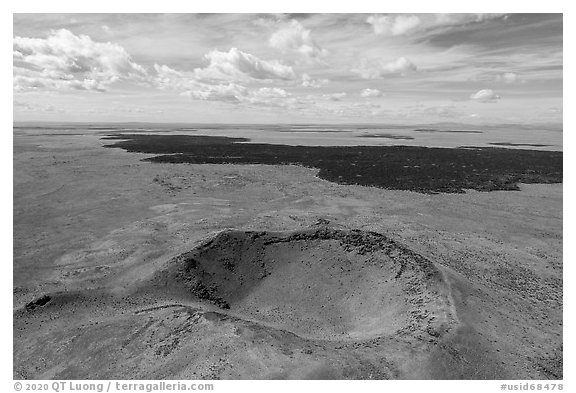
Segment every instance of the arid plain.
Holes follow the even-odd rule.
[[[282,378],[431,379],[562,379],[562,184],[520,184],[520,191],[503,191],[430,194],[333,183],[317,177],[317,169],[286,165],[174,164],[141,161],[153,155],[103,147],[107,133],[82,130],[44,131],[14,128],[14,378],[37,379],[111,378],[252,379]]]

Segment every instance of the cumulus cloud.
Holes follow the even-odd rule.
[[[303,101],[302,100],[291,96],[293,95],[282,88],[270,88],[267,87],[253,90],[243,99],[243,103],[249,105],[272,107],[294,107]]]
[[[327,51],[319,46],[311,37],[311,31],[307,29],[297,20],[292,20],[289,24],[285,25],[275,32],[272,35],[269,40],[269,45],[272,47],[286,52],[291,51],[296,52],[310,59],[319,58],[326,55]]]
[[[189,97],[193,99],[209,101],[221,101],[231,103],[237,103],[241,102],[242,98],[248,95],[248,88],[233,82],[225,83],[206,83],[196,80],[195,72],[187,72],[176,70],[166,65],[161,65],[155,64],[154,67],[156,74],[152,79],[152,83],[158,88],[166,90],[175,90],[180,91],[182,96]]]
[[[266,87],[258,89],[254,93],[254,95],[260,98],[264,99],[281,98],[285,98],[289,96],[290,94],[283,89],[279,88],[273,88]]]
[[[323,85],[328,83],[329,82],[327,79],[315,80],[311,78],[308,74],[303,74],[302,77],[302,81],[301,86],[311,88],[319,88]]]
[[[155,64],[154,67],[156,74],[154,78],[154,82],[157,87],[163,89],[179,90],[181,95],[197,100],[210,101],[218,101],[233,104],[246,104],[264,106],[286,106],[295,100],[290,93],[281,88],[275,87],[263,87],[255,89],[251,89],[235,82],[222,83],[210,81],[209,82],[196,80],[196,72],[186,72],[173,69],[168,66]]]
[[[493,90],[489,89],[483,89],[475,93],[470,96],[470,99],[473,100],[480,102],[487,103],[497,102],[501,97],[494,92]]]
[[[508,72],[497,76],[497,80],[505,83],[510,84],[516,83],[520,81],[520,78],[518,74],[513,72]]]
[[[73,89],[103,91],[111,84],[122,79],[142,79],[147,75],[143,67],[134,62],[124,48],[116,44],[96,42],[86,35],[76,35],[65,29],[54,31],[46,38],[13,37],[14,86],[15,90],[20,91],[42,89]]]
[[[161,89],[180,91],[180,95],[196,100],[222,102],[235,105],[274,108],[284,108],[300,110],[307,108],[314,104],[312,97],[294,97],[291,93],[280,87],[270,87],[250,88],[235,82],[222,83],[221,81],[207,80],[198,80],[196,71],[189,72],[177,70],[165,65],[155,64],[154,69],[156,73],[152,79],[155,86]],[[343,97],[345,95],[335,95],[334,98]]]
[[[422,23],[421,19],[415,15],[403,15],[391,16],[373,15],[367,18],[366,22],[372,25],[375,34],[380,35],[398,36],[407,34],[417,29]]]
[[[246,96],[248,92],[248,89],[240,85],[233,83],[214,85],[202,84],[198,84],[183,92],[182,95],[200,100],[211,101],[220,101],[233,103],[237,103],[241,102],[242,98]]]
[[[392,62],[383,65],[382,71],[388,73],[396,73],[405,74],[411,71],[416,71],[417,68],[411,61],[404,57],[401,57],[396,60]]]
[[[252,90],[238,84],[230,83],[231,84],[214,85],[198,84],[193,88],[182,93],[182,95],[189,97],[193,99],[208,101],[217,101],[240,105],[266,107],[295,107],[299,104],[301,100],[295,98],[289,93],[283,89],[279,88],[261,88]]]
[[[368,79],[378,79],[390,75],[396,74],[405,76],[413,72],[417,71],[417,66],[405,57],[401,57],[391,62],[373,61],[362,60],[359,68],[352,70],[358,74],[363,78]]]
[[[381,91],[377,89],[373,89],[367,88],[361,91],[360,96],[366,98],[375,97],[379,97],[383,95]]]
[[[187,73],[173,69],[166,65],[162,65],[154,64],[153,68],[156,72],[156,74],[152,79],[153,84],[160,89],[187,89],[193,86],[197,83],[194,79],[194,73]]]
[[[14,91],[19,92],[47,90],[78,90],[105,91],[107,86],[100,81],[95,79],[75,79],[71,77],[67,77],[57,76],[49,72],[40,72],[20,67],[14,67],[13,76],[13,87]]]
[[[269,61],[262,60],[255,56],[244,52],[236,48],[232,48],[227,52],[222,52],[214,49],[203,57],[210,63],[204,68],[195,68],[194,73],[197,80],[221,80],[233,82],[253,80],[291,80],[296,79],[296,74],[290,66],[284,65],[275,60]]]

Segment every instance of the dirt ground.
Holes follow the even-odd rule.
[[[217,378],[534,379],[562,379],[562,185],[521,185],[521,191],[476,192],[432,195],[357,186],[340,185],[316,178],[316,170],[293,166],[159,164],[139,161],[150,156],[101,147],[107,142],[90,132],[47,136],[31,130],[14,133],[14,247],[13,276],[14,378],[48,379],[87,378]],[[270,308],[267,319],[258,317],[258,309],[272,306],[259,301],[254,291],[242,308],[226,310],[208,301],[181,296],[169,285],[158,285],[158,275],[176,259],[225,230],[254,231],[297,231],[312,228],[319,222],[338,229],[377,232],[432,262],[441,278],[436,295],[447,301],[433,313],[449,322],[444,332],[402,333],[388,320],[375,323],[387,326],[385,334],[346,336],[301,333],[286,317],[279,324]],[[378,317],[376,303],[370,303],[370,313],[358,312],[360,296],[342,297],[340,291],[323,282],[327,297],[333,292],[351,303],[350,309],[369,323],[371,313]],[[348,279],[361,292],[374,286],[366,275]],[[298,285],[298,269],[277,277],[289,285]],[[323,300],[306,311],[317,315]],[[263,297],[274,290],[259,286]],[[395,303],[394,313],[405,308]],[[309,332],[314,325],[303,325]]]

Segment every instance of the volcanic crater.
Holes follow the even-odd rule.
[[[447,289],[441,273],[431,261],[380,233],[322,227],[290,232],[264,232],[229,230],[220,233],[191,250],[174,258],[163,271],[157,274],[154,287],[186,300],[200,300],[218,307],[227,314],[291,332],[308,339],[348,340],[370,339],[375,337],[424,333],[436,338],[447,331],[453,321]]]

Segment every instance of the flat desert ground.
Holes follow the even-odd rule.
[[[431,194],[334,183],[317,177],[317,169],[293,165],[172,164],[141,161],[154,155],[102,147],[112,142],[92,131],[42,132],[32,129],[14,129],[13,374],[19,379],[562,379],[562,184],[520,184],[520,190]]]

